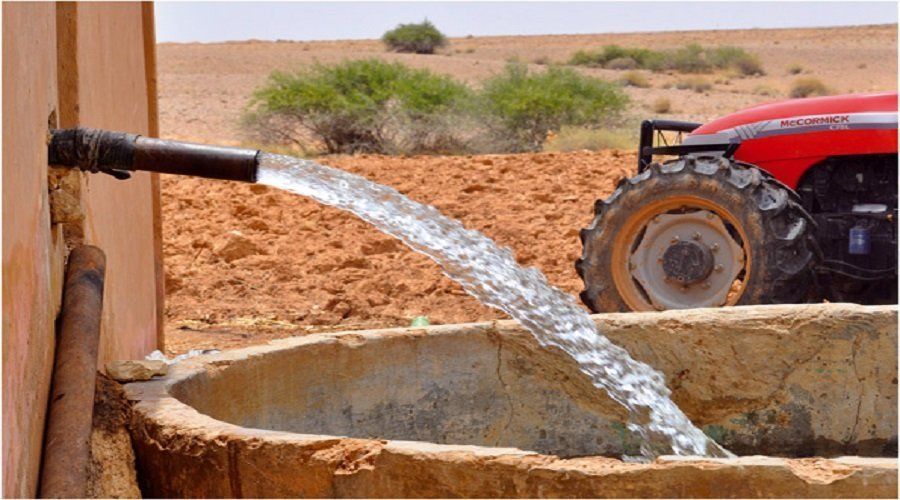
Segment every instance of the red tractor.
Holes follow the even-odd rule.
[[[751,304],[796,303],[823,299],[871,304],[897,302],[898,96],[895,92],[791,100],[753,107],[705,124],[657,120],[642,122],[637,176],[621,180],[611,197],[595,202],[593,223],[580,233],[584,251],[575,266],[585,285],[581,298],[592,311],[636,311]],[[662,163],[653,162],[654,155],[678,157]]]

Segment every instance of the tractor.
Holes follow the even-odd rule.
[[[702,124],[665,120],[646,120],[641,124],[637,175],[621,180],[609,198],[595,202],[593,222],[580,233],[583,249],[575,267],[585,286],[580,298],[593,312],[642,311],[758,304],[797,303],[826,300],[870,304],[897,303],[898,95],[893,92],[795,99],[760,105]]]

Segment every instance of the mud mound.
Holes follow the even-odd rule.
[[[284,192],[262,186],[164,176],[162,184],[164,243],[167,293],[167,349],[176,353],[190,348],[223,347],[258,342],[303,331],[404,326],[415,316],[426,315],[433,324],[467,322],[500,318],[502,314],[481,305],[440,272],[437,265],[351,215]],[[619,178],[630,173],[636,161],[634,154],[608,151],[455,157],[388,157],[372,155],[328,157],[320,161],[394,187],[417,201],[427,203],[513,249],[520,264],[539,267],[555,285],[572,294],[580,290],[580,282],[572,266],[580,251],[578,230],[590,222],[594,199],[608,195]]]

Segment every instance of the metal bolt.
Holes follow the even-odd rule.
[[[701,238],[701,234],[698,232],[694,232],[692,236],[692,239],[695,240],[700,240]]]
[[[676,242],[680,241],[680,237],[677,235],[676,235],[671,238],[670,243],[673,244],[678,243]]]
[[[712,252],[716,252],[719,250],[719,246],[718,243],[715,243],[709,247]]]
[[[707,219],[712,220],[714,218],[714,214],[710,212],[707,212],[706,217]]]
[[[657,263],[658,261],[661,265],[663,262],[663,258],[661,257],[657,259],[656,260]]]
[[[717,264],[714,269],[716,272],[721,273],[724,269],[724,268],[721,264]]]

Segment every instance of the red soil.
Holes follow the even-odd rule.
[[[414,316],[427,315],[432,324],[470,322],[504,317],[479,303],[441,273],[436,264],[349,214],[288,193],[261,186],[166,176],[163,180],[163,213],[167,298],[167,350],[174,352],[203,347],[224,347],[261,342],[273,337],[319,330],[406,326]],[[619,178],[630,173],[636,160],[633,154],[610,151],[455,157],[409,157],[357,156],[329,157],[321,161],[391,186],[414,199],[431,205],[514,250],[520,264],[541,268],[551,282],[569,293],[578,293],[581,284],[572,266],[580,251],[578,230],[590,223],[594,199],[608,195]]]

